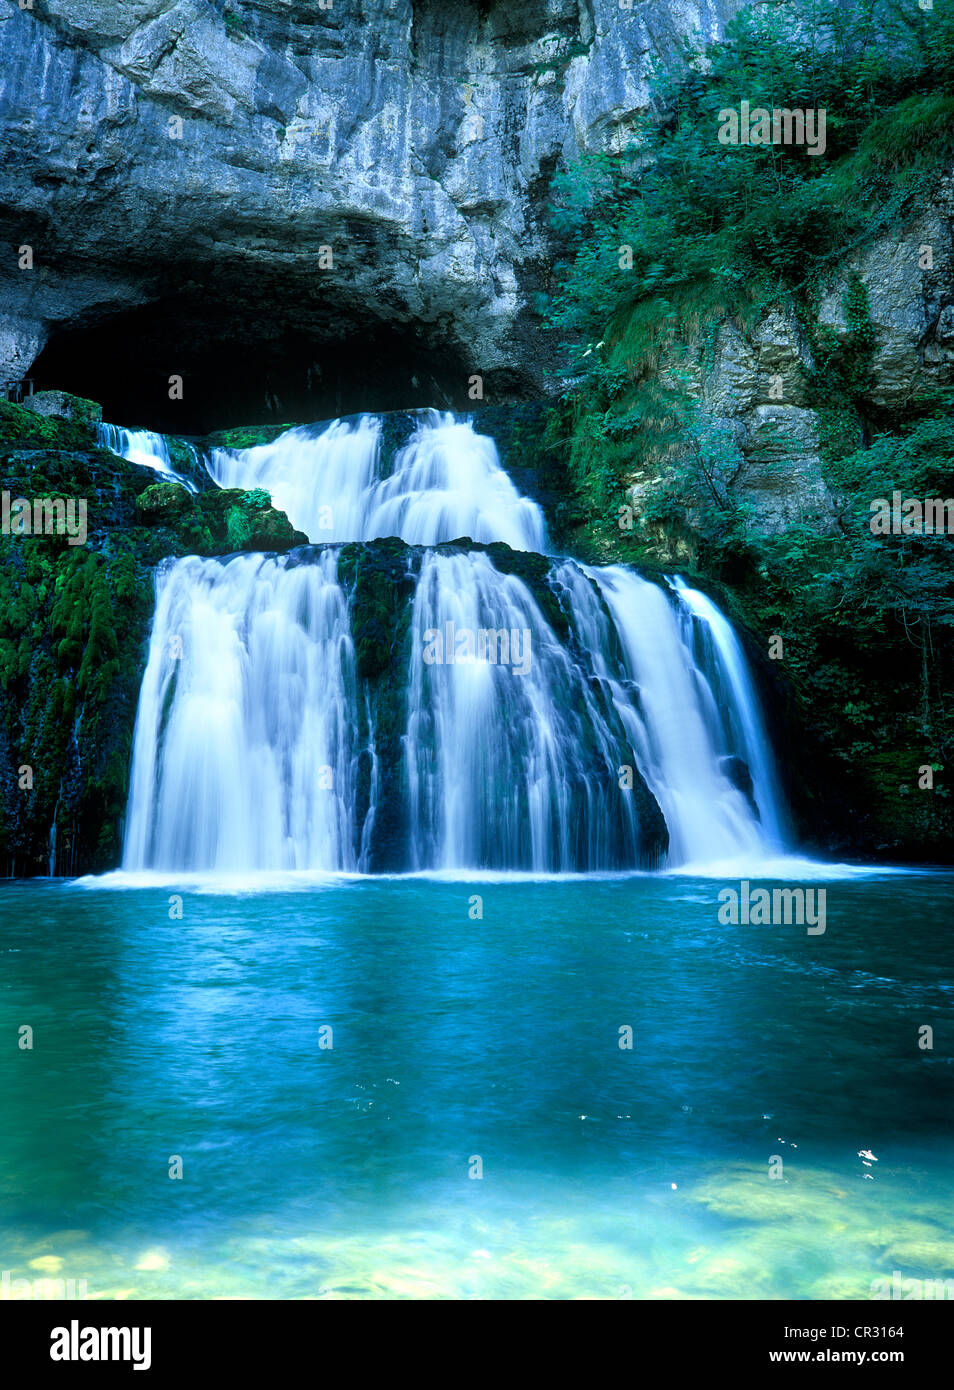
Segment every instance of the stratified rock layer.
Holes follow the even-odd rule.
[[[31,12],[6,3],[0,11],[0,159],[5,169],[0,243],[0,389],[23,378],[47,341],[116,326],[154,398],[154,425],[178,428],[160,417],[171,373],[197,373],[199,360],[218,353],[227,372],[240,379],[253,353],[258,393],[236,418],[254,418],[270,403],[290,413],[287,376],[269,365],[292,356],[318,414],[466,400],[470,375],[481,374],[486,398],[499,400],[540,388],[551,347],[541,341],[530,303],[544,283],[549,255],[543,193],[559,160],[624,139],[646,102],[648,65],[687,32],[717,37],[738,0],[650,0],[626,11],[614,0],[402,0],[323,5],[314,0],[113,0],[39,0]],[[74,348],[74,358],[100,356],[101,382],[47,381],[109,401],[111,381],[126,365],[106,339]],[[33,269],[18,269],[20,246],[32,247]],[[357,371],[365,399],[346,394]]]

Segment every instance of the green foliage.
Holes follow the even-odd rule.
[[[950,536],[875,536],[870,529],[873,498],[954,496],[954,408],[948,399],[914,401],[865,436],[877,346],[864,283],[848,275],[840,330],[818,326],[818,297],[857,249],[896,228],[922,208],[954,155],[954,0],[936,0],[932,10],[870,0],[844,7],[829,0],[786,1],[743,10],[727,29],[725,42],[681,57],[655,74],[653,103],[626,149],[588,157],[553,180],[553,226],[563,253],[553,272],[546,314],[564,336],[563,393],[548,425],[550,444],[562,455],[578,524],[575,544],[595,557],[644,560],[663,553],[731,587],[727,599],[760,635],[784,638],[784,673],[817,749],[882,817],[873,833],[925,853],[952,830],[928,795],[897,800],[926,760],[949,766],[954,739],[951,550]],[[750,509],[732,486],[744,462],[730,429],[703,417],[698,404],[717,338],[729,321],[744,333],[776,306],[795,317],[810,349],[800,388],[819,421],[822,462],[837,514],[831,527],[795,522],[773,536],[753,529]],[[798,145],[745,146],[719,143],[720,115],[746,99],[754,109],[826,109],[826,153],[816,157]],[[783,437],[756,460],[762,474],[793,464]],[[627,539],[616,521],[635,488],[640,523]]]
[[[590,155],[554,180],[553,226],[565,252],[554,272],[548,319],[567,334],[561,421],[557,431],[568,438],[568,468],[588,507],[604,512],[620,500],[622,483],[642,466],[669,459],[696,429],[693,375],[706,368],[706,347],[727,317],[751,325],[774,303],[793,304],[802,319],[835,263],[861,242],[896,224],[928,193],[954,150],[954,0],[938,0],[930,14],[867,2],[846,8],[829,0],[746,8],[728,27],[725,42],[696,53],[687,47],[677,63],[656,71],[654,107],[640,121],[633,143],[616,155]],[[720,111],[737,108],[744,97],[754,108],[826,110],[826,153],[813,157],[804,144],[736,145],[719,143]]]

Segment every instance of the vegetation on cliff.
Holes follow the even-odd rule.
[[[954,497],[954,396],[914,392],[901,409],[874,409],[868,399],[876,341],[864,285],[849,274],[842,297],[843,334],[818,326],[819,298],[835,270],[860,246],[894,231],[928,204],[954,151],[954,0],[937,0],[930,12],[868,1],[848,8],[822,1],[746,10],[731,24],[724,42],[657,74],[656,100],[630,149],[586,160],[554,181],[554,223],[568,253],[556,269],[548,316],[566,333],[568,383],[549,423],[550,444],[564,457],[575,544],[585,555],[657,564],[689,537],[690,565],[713,581],[776,657],[795,698],[792,752],[807,765],[793,787],[807,833],[881,856],[947,857],[954,829],[946,772],[954,759],[952,536],[871,533],[871,502],[877,498]],[[768,532],[753,525],[751,503],[731,486],[734,440],[701,409],[698,381],[722,324],[751,330],[774,308],[790,314],[806,341],[803,399],[820,420],[820,461],[835,510],[828,526],[795,522]],[[753,108],[827,111],[827,148],[820,158],[805,143],[746,145],[719,142],[720,114],[745,98]],[[626,532],[618,523],[634,477],[651,479],[641,498],[641,524]]]
[[[154,570],[161,558],[195,553],[210,555],[241,549],[285,550],[305,541],[263,491],[215,490],[193,497],[185,489],[97,447],[93,416],[76,401],[70,419],[49,418],[0,400],[0,487],[11,499],[54,497],[86,502],[87,544],[70,545],[68,535],[0,535],[0,867],[4,873],[45,873],[52,861],[59,872],[113,868],[119,861],[133,727],[154,600]]]

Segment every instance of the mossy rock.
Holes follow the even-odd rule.
[[[407,722],[407,672],[410,655],[410,622],[420,550],[393,538],[366,543],[347,544],[340,549],[337,576],[350,595],[349,615],[357,669],[366,686],[370,704],[378,782],[388,793],[378,803],[369,867],[370,872],[394,872],[406,866],[409,831],[405,816],[406,796],[403,739]],[[364,755],[359,766],[356,824],[362,825],[370,803],[371,759]],[[368,738],[365,701],[356,702],[360,739]]]
[[[78,410],[75,416],[69,419],[48,416],[9,401],[0,400],[0,445],[11,444],[21,448],[87,448],[96,443],[95,418],[88,412]],[[68,398],[84,406],[94,405],[79,398]]]
[[[85,398],[81,398],[59,390],[40,391],[20,402],[24,409],[39,416],[89,426],[94,426],[102,421],[102,407],[96,402]]]
[[[308,537],[293,528],[285,514],[271,507],[268,495],[259,490],[224,489],[206,493],[195,499],[196,510],[209,532],[214,553],[228,553],[244,550],[286,551],[296,546],[307,545]]]
[[[199,442],[202,447],[210,451],[216,448],[235,450],[242,450],[273,442],[276,438],[297,426],[293,423],[278,425],[248,425],[217,431],[203,437]]]
[[[395,537],[370,543],[355,543],[343,546],[338,565],[338,577],[351,591],[351,623],[359,675],[372,680],[383,674],[391,665],[395,651],[409,622],[409,607],[414,585],[408,563],[413,550]]]
[[[282,551],[306,542],[262,490],[206,493],[194,498],[181,485],[97,447],[91,418],[55,419],[0,400],[0,483],[15,496],[59,495],[87,500],[89,536],[86,547],[68,547],[64,537],[0,537],[0,873],[22,875],[48,873],[52,825],[56,825],[55,873],[101,872],[119,863],[136,710],[154,604],[154,567],[167,556],[222,554],[236,549]],[[18,769],[25,764],[33,768],[33,787],[21,790]]]
[[[164,523],[190,509],[193,505],[193,499],[185,487],[174,481],[163,481],[151,485],[140,494],[136,502],[137,517],[146,525]]]
[[[177,473],[191,483],[197,492],[213,491],[216,485],[206,469],[200,454],[201,445],[197,442],[194,446],[193,441],[177,436],[165,436],[172,466]]]

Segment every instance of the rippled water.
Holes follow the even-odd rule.
[[[183,919],[169,919],[174,886],[126,887],[38,882],[5,884],[0,895],[0,1075],[0,1266],[14,1278],[86,1278],[90,1297],[867,1297],[876,1277],[953,1278],[954,874],[848,876],[827,883],[827,931],[718,924],[718,881],[701,876],[539,881],[328,880],[260,892],[181,886]],[[920,1026],[934,1027],[934,1051],[918,1049]],[[34,1028],[33,1051],[17,1048],[20,1026]],[[183,1180],[169,1180],[170,1156],[182,1156]],[[333,1049],[319,1048],[321,1026],[332,1025]],[[618,1047],[624,1026],[634,1029],[633,1051]],[[782,1179],[769,1179],[771,1157],[782,1157]]]

